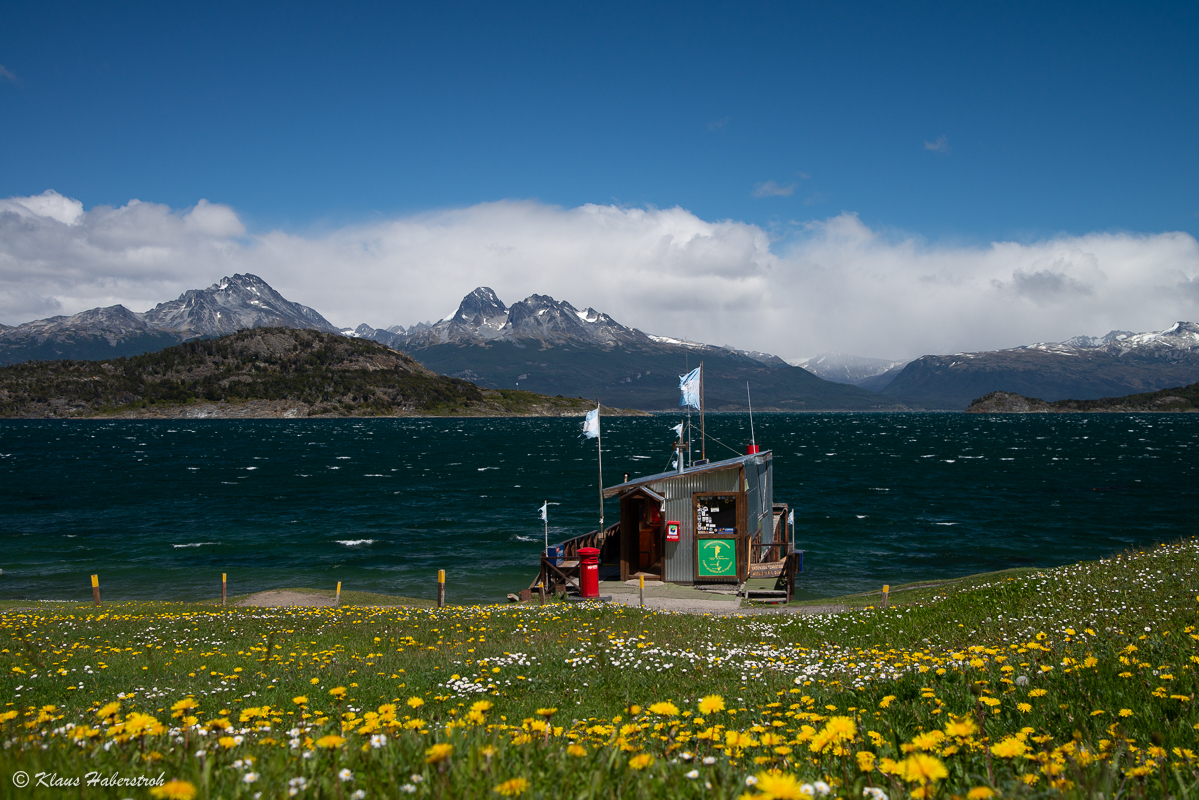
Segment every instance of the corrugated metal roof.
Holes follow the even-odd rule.
[[[698,466],[685,468],[683,472],[671,471],[635,479],[604,489],[603,496],[609,498],[618,495],[646,484],[665,482],[678,479],[682,477],[739,467],[744,464],[758,463],[762,460],[772,459],[772,450],[763,450],[756,454],[746,455]]]

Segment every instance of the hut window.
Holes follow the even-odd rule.
[[[697,497],[696,502],[696,532],[700,534],[719,535],[734,535],[736,526],[736,496],[729,496],[715,496]]]

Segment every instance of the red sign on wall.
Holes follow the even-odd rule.
[[[666,541],[679,541],[680,536],[679,535],[681,523],[677,521],[668,521],[666,531]]]

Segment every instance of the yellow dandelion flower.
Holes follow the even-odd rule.
[[[1133,711],[1130,709],[1124,708],[1119,711],[1119,717],[1128,717],[1133,716]]]
[[[480,700],[473,703],[470,710],[473,712],[485,712],[493,708],[493,702],[486,700]]]
[[[828,719],[826,723],[825,728],[834,741],[852,741],[856,738],[857,730],[856,723],[852,718],[845,716],[833,716]]]
[[[950,736],[965,738],[970,736],[977,732],[977,728],[972,720],[968,717],[951,717],[951,720],[945,726],[945,733]]]
[[[861,771],[867,773],[873,771],[876,758],[875,754],[864,750],[856,753],[856,758]]]
[[[649,708],[649,712],[661,716],[676,716],[680,713],[678,707],[670,701],[663,701],[652,704]]]
[[[548,718],[554,715],[559,710],[555,707],[550,707],[548,708],[538,708],[535,713],[539,716],[543,717]]]
[[[703,697],[698,704],[699,711],[704,715],[708,715],[725,710],[725,703],[722,696],[713,694]]]
[[[1028,703],[1022,702],[1017,704],[1017,709],[1023,713],[1027,713],[1031,711],[1033,707]]]
[[[896,696],[890,695],[886,695],[878,704],[879,709],[886,709],[896,700]]]
[[[174,716],[182,716],[185,712],[197,707],[198,705],[194,699],[189,697],[174,703],[171,707]]]
[[[151,789],[151,796],[160,800],[192,800],[196,794],[196,788],[191,782],[174,779],[159,786],[157,786]]]
[[[966,796],[967,800],[988,800],[996,796],[996,792],[989,787],[984,786],[972,787],[968,792]]]
[[[575,743],[573,743],[567,747],[567,753],[574,757],[582,757],[586,756],[588,752],[585,746]]]
[[[453,752],[454,748],[452,744],[444,743],[440,743],[432,746],[426,750],[426,763],[431,764],[438,764],[450,758]]]
[[[218,744],[227,749],[235,747],[238,743],[234,737],[225,736],[218,739]]]
[[[920,783],[922,785],[940,780],[947,777],[948,773],[942,762],[936,757],[923,753],[913,753],[904,761],[904,770],[907,781]]]
[[[321,748],[326,749],[338,749],[345,743],[346,739],[340,736],[329,734],[316,740],[316,745]]]
[[[340,699],[346,695],[347,691],[346,687],[336,687],[329,690],[329,694],[335,698]]]
[[[415,709],[423,706],[425,701],[421,698],[413,696],[406,701],[408,706]]]
[[[311,685],[315,685],[319,684],[320,680],[319,678],[315,677],[309,680]]]
[[[1024,754],[1027,750],[1027,746],[1023,741],[1018,738],[1013,736],[992,745],[991,750],[992,755],[1002,758],[1015,758]]]
[[[302,706],[307,704],[308,700],[307,696],[301,695],[292,698],[292,702],[297,705]]]
[[[96,711],[96,716],[101,719],[111,717],[117,714],[120,708],[120,702],[114,701],[105,705]]]
[[[654,761],[654,757],[647,753],[642,753],[631,758],[628,763],[630,768],[637,770],[641,770],[651,765]]]
[[[494,791],[499,794],[506,797],[513,797],[518,796],[528,789],[529,785],[529,781],[522,777],[510,779],[494,787]]]
[[[810,800],[811,795],[806,792],[796,777],[792,775],[772,772],[760,772],[756,777],[755,788],[762,792],[758,797],[782,800]]]

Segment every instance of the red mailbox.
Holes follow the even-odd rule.
[[[599,599],[598,577],[600,549],[585,547],[577,550],[580,564],[580,593],[582,598],[589,599]]]

